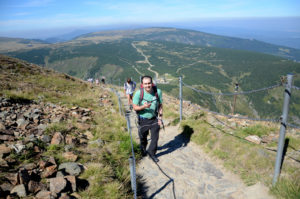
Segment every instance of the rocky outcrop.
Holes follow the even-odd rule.
[[[10,99],[0,98],[0,170],[1,174],[0,179],[0,198],[49,198],[77,198],[74,196],[79,196],[76,192],[81,185],[77,183],[84,181],[77,177],[84,171],[84,166],[76,162],[78,158],[76,147],[86,145],[93,136],[90,130],[93,113],[90,109],[75,107],[69,108],[56,104],[33,101],[18,99]],[[64,152],[60,152],[62,156],[67,162],[59,164],[55,158],[46,153],[52,145],[63,147]],[[54,123],[61,124],[62,122],[66,125],[63,130],[53,128]],[[67,120],[77,121],[71,123]]]

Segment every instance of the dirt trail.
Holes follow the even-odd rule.
[[[152,65],[148,59],[148,58],[143,52],[141,49],[137,48],[135,44],[133,42],[132,45],[137,51],[139,53],[145,58],[145,63],[146,63],[150,66],[146,69],[154,73],[157,80],[159,75],[157,71],[152,70],[152,67],[155,65]]]
[[[183,199],[272,199],[273,197],[269,195],[267,187],[259,183],[252,186],[245,186],[239,177],[226,170],[219,161],[211,158],[198,146],[190,141],[190,137],[184,135],[178,126],[170,126],[165,128],[165,131],[161,130],[160,133],[157,155],[160,161],[156,164],[150,158],[146,157],[141,160],[137,166],[137,174],[140,178],[140,183],[138,187],[143,198],[170,199],[170,198]],[[131,126],[134,139],[138,140],[137,128],[135,122],[136,114],[131,111]],[[128,111],[127,101],[121,92],[122,102]]]

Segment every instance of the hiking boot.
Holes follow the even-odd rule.
[[[141,153],[142,157],[148,156],[147,155],[147,151],[145,149],[141,148]]]
[[[159,160],[155,155],[150,155],[149,153],[149,157],[156,163],[160,161]]]

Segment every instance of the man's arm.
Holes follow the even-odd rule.
[[[151,105],[151,103],[149,103],[145,102],[143,105],[139,106],[135,104],[131,104],[133,105],[133,109],[136,111],[140,111],[150,107]]]

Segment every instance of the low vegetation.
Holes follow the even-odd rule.
[[[280,179],[275,187],[271,186],[272,179],[274,172],[276,153],[276,142],[278,138],[274,136],[280,131],[278,125],[268,124],[263,123],[259,124],[255,123],[247,125],[243,127],[233,122],[229,122],[220,118],[218,119],[225,123],[222,125],[213,123],[209,120],[212,116],[203,112],[192,115],[180,124],[183,129],[189,127],[195,132],[191,135],[191,140],[199,145],[209,154],[223,161],[225,167],[235,173],[241,176],[246,185],[253,185],[260,181],[269,187],[272,193],[278,198],[282,198],[295,199],[300,197],[300,173],[299,156],[295,156],[299,159],[295,161],[295,157],[290,157],[290,154],[294,154],[300,147],[300,141],[299,132],[295,134],[295,130],[288,131],[286,139],[289,140],[285,158],[283,164]],[[268,135],[271,139],[267,142],[269,143],[255,144],[244,139],[250,135],[256,135],[262,138],[266,138]]]
[[[78,161],[84,165],[85,171],[81,174],[80,178],[85,179],[89,182],[89,186],[85,189],[79,190],[79,194],[84,198],[132,198],[130,183],[129,167],[128,159],[131,153],[130,138],[125,128],[126,124],[125,119],[118,114],[114,114],[117,110],[117,99],[109,92],[99,86],[93,86],[75,78],[49,70],[45,70],[41,68],[22,61],[6,57],[1,55],[1,71],[0,76],[1,80],[0,85],[1,90],[0,96],[5,98],[26,101],[48,102],[71,108],[76,107],[87,108],[93,110],[93,116],[88,123],[91,127],[90,131],[92,136],[87,146],[83,145],[75,150],[78,157]],[[82,131],[77,125],[76,116],[70,120],[49,124],[44,134],[51,134],[54,132],[59,132],[72,135],[76,131]],[[43,156],[53,156],[58,163],[62,163],[67,161],[62,155],[65,145],[51,145],[42,147],[44,148]],[[15,158],[22,162],[27,161],[28,158],[15,154]],[[138,146],[134,142],[135,153],[139,156]],[[100,100],[105,94],[106,104]]]

